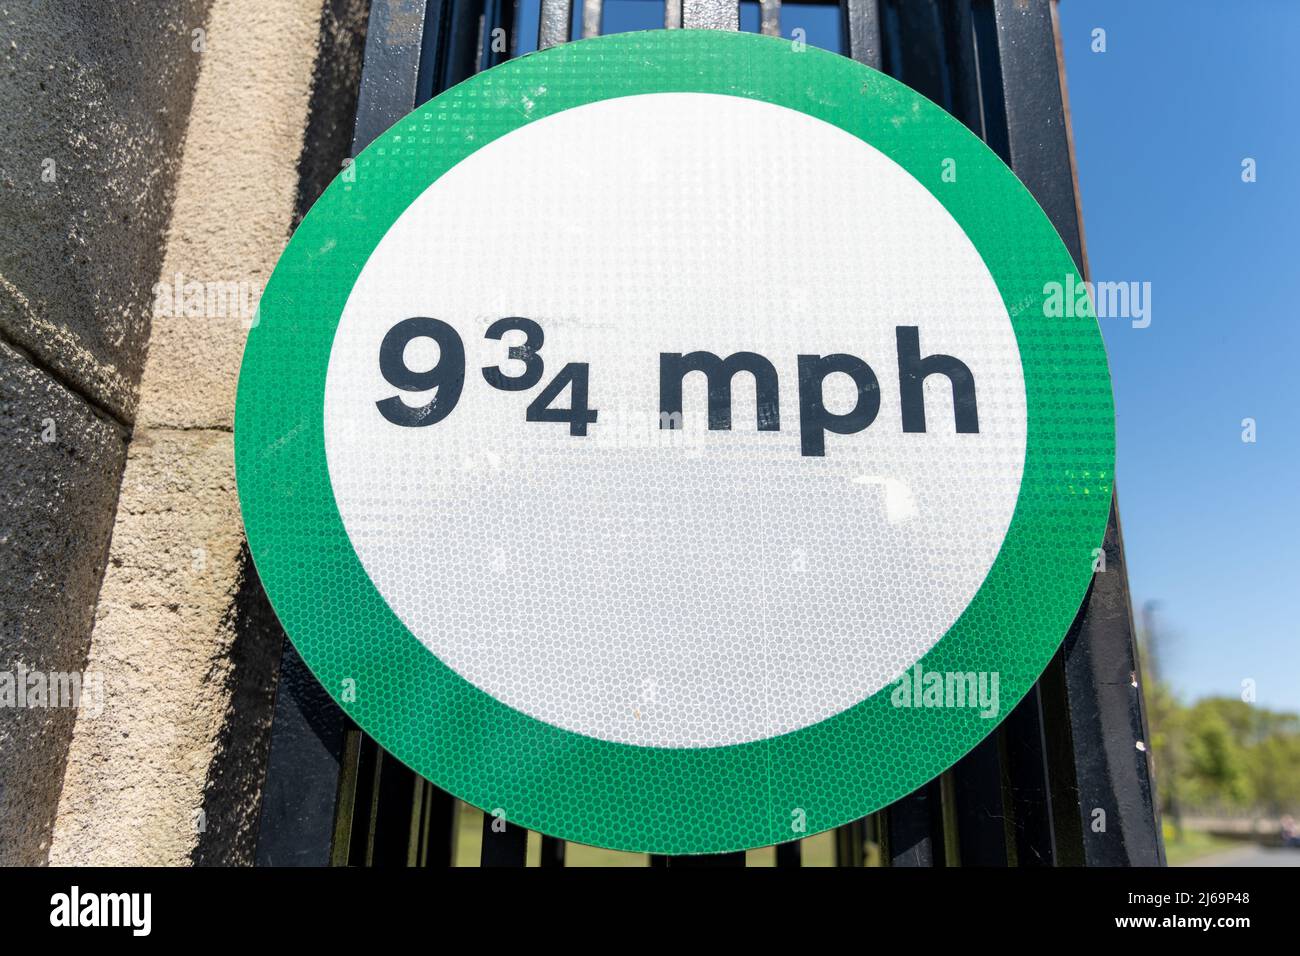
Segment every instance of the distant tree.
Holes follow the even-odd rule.
[[[1241,723],[1242,714],[1227,705],[1237,703],[1217,698],[1199,700],[1187,713],[1185,784],[1183,791],[1188,802],[1202,806],[1218,804],[1228,808],[1246,808],[1251,805],[1254,795],[1245,742],[1241,731],[1249,729],[1249,722]]]
[[[1235,697],[1207,697],[1185,706],[1161,675],[1161,652],[1170,641],[1157,625],[1154,602],[1143,607],[1139,637],[1141,675],[1157,798],[1163,817],[1170,822],[1180,840],[1184,811],[1227,809],[1274,817],[1287,813],[1300,814],[1300,714],[1271,711]]]
[[[1261,812],[1274,817],[1289,813],[1300,813],[1300,717],[1294,714],[1262,711],[1260,717],[1261,730],[1259,739],[1250,750],[1250,771]]]

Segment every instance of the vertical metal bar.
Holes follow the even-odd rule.
[[[969,0],[944,0],[940,8],[945,54],[948,66],[950,93],[949,111],[979,137],[985,138],[985,127],[982,105],[980,76],[972,10]]]
[[[780,0],[760,0],[760,34],[768,36],[781,37],[781,32],[780,22],[781,4]]]
[[[354,156],[414,107],[418,101],[422,59],[426,59],[426,18],[433,13],[436,21],[441,15],[444,0],[374,0],[370,10],[353,143]]]
[[[347,840],[336,840],[336,807],[345,798],[351,806],[351,794],[340,792],[340,768],[345,758],[345,740],[349,722],[286,639],[283,650],[272,718],[272,737],[265,780],[262,789],[256,853],[256,865],[290,865],[321,866],[339,863],[332,851]]]
[[[881,812],[882,824],[881,828],[882,858],[886,865],[897,867],[928,867],[944,865],[945,855],[941,785],[937,777],[909,796],[897,801]]]
[[[453,797],[427,781],[422,779],[424,794],[422,800],[423,810],[417,861],[417,866],[442,868],[451,866],[454,852],[457,802]]]
[[[563,839],[542,835],[541,843],[540,866],[544,868],[565,867],[566,849],[567,844]]]
[[[1056,842],[1053,826],[1053,802],[1048,772],[1047,743],[1042,712],[1042,688],[1036,684],[1008,717],[1000,731],[1008,791],[1007,800],[1014,828],[1013,855],[1016,866],[1051,866],[1056,864]]]
[[[348,732],[348,749],[352,755],[351,764],[343,768],[344,787],[352,791],[352,804],[338,807],[338,834],[347,841],[335,849],[335,861],[340,866],[370,866],[370,837],[374,830],[374,795],[378,781],[378,755],[380,748],[372,739],[355,728]]]
[[[511,824],[485,810],[483,817],[482,844],[480,863],[482,867],[521,867],[526,866],[528,830],[522,827]]]
[[[881,0],[883,30],[883,70],[951,112],[951,79],[945,48],[943,21],[938,0]]]
[[[423,780],[405,765],[375,745],[377,753],[375,790],[371,797],[372,819],[367,865],[377,867],[412,866],[418,856],[419,812],[421,801]]]
[[[354,799],[347,831],[348,840],[344,864],[352,866],[370,866],[373,861],[373,836],[377,806],[376,799],[380,767],[379,760],[380,749],[373,740],[358,730],[355,766],[346,770],[353,778]]]
[[[1082,862],[1089,866],[1164,866],[1164,850],[1150,764],[1150,740],[1141,690],[1117,500],[1112,501],[1111,520],[1104,543],[1106,571],[1096,574],[1087,599],[1062,648],[1064,701],[1059,697],[1046,701],[1049,718],[1070,745],[1059,773],[1064,782],[1057,790],[1061,815],[1074,814],[1077,824],[1068,830],[1080,839]]]
[[[479,56],[479,70],[489,69],[509,59],[514,45],[514,36],[517,3],[513,0],[484,0],[483,5],[482,34],[483,34]]]
[[[884,866],[885,862],[883,858],[883,830],[884,822],[882,813],[876,812],[863,819],[866,826],[866,835],[869,842],[874,845],[876,853],[875,866]],[[868,866],[872,862],[868,860]]]
[[[448,11],[444,28],[445,36],[441,45],[439,61],[441,69],[433,74],[437,83],[420,102],[466,79],[483,67],[482,59],[485,0],[446,0]]]
[[[992,9],[997,33],[996,42],[1005,111],[1010,164],[1053,222],[1081,271],[1084,267],[1079,213],[1076,201],[1073,165],[1066,126],[1050,0],[985,0],[983,5]]]
[[[991,0],[972,0],[970,7],[970,21],[975,52],[975,62],[979,81],[982,136],[990,147],[1010,166],[1011,158],[1007,135],[1005,92],[1002,80],[996,18]]]
[[[802,867],[802,845],[800,841],[796,840],[776,845],[776,867],[781,868]]]
[[[603,0],[583,0],[582,35],[584,39],[598,36],[602,32]]]
[[[572,0],[541,0],[541,9],[539,21],[538,50],[546,49],[570,40],[572,27]]]
[[[865,867],[865,837],[866,829],[864,820],[856,820],[835,829],[835,848],[836,866],[841,867]]]
[[[407,867],[425,867],[425,847],[424,842],[427,835],[428,815],[428,801],[429,791],[426,779],[416,776],[413,781],[414,796],[411,805],[408,839]]]
[[[1141,688],[1136,678],[1139,669],[1118,506],[1114,498],[1105,541],[1106,571],[1095,575],[1084,605],[1063,647],[1063,699],[1044,699],[1045,716],[1070,736],[1072,753],[1060,772],[1074,778],[1063,789],[1070,805],[1058,800],[1060,813],[1074,813],[1080,826],[1068,830],[1082,837],[1082,861],[1088,865],[1163,865],[1164,854],[1153,790],[1148,733]],[[1006,114],[1007,147],[1012,167],[1049,216],[1083,274],[1087,271],[1054,14],[1050,0],[982,0],[993,12]]]
[[[682,27],[682,0],[666,0],[665,5],[665,15],[664,26],[668,29],[678,29]]]
[[[954,809],[960,858],[963,865],[990,866],[1006,866],[1008,862],[1008,821],[1003,799],[1002,769],[999,751],[999,737],[995,734],[986,738],[955,765],[952,771],[954,794]]]
[[[1079,798],[1074,759],[1076,745],[1070,724],[1065,671],[1065,648],[1064,643],[1040,679],[1041,717],[1047,748],[1048,783],[1054,812],[1051,823],[1055,845],[1054,865],[1083,866],[1086,862],[1083,847],[1082,821],[1075,811]],[[1068,634],[1065,642],[1072,640]]]
[[[954,867],[962,865],[957,820],[956,782],[954,773],[950,770],[939,777],[940,791],[940,823],[939,834],[942,840],[943,852],[941,865]]]
[[[331,853],[331,866],[345,866],[349,864],[351,854],[352,830],[358,811],[357,794],[360,762],[365,736],[350,718],[343,717],[347,726],[344,736],[344,750],[339,769],[338,794],[334,810],[335,822]]]
[[[739,30],[739,0],[681,0],[683,28],[690,29]]]
[[[851,58],[875,69],[882,69],[882,36],[879,0],[840,0],[841,26],[844,48]]]

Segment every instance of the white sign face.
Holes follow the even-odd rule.
[[[478,149],[431,184],[383,236],[353,285],[332,343],[324,392],[324,444],[338,513],[364,570],[403,625],[441,661],[491,697],[542,722],[609,742],[670,748],[730,746],[786,734],[832,717],[886,687],[943,638],[980,588],[1004,541],[1020,491],[1026,451],[1026,389],[1015,332],[996,283],[965,231],[928,189],[881,151],[835,125],[772,102],[706,93],[656,93],[596,101],[527,124]],[[594,421],[527,421],[525,410],[570,363],[579,363]],[[528,390],[495,388],[480,368],[502,380],[527,378],[530,365],[506,351],[525,344],[527,329],[486,334],[505,317],[528,319],[543,333],[541,375]],[[387,421],[376,401],[392,398],[413,410],[436,400],[453,405],[437,423]],[[393,329],[414,316],[448,325],[464,350],[463,366],[419,326]],[[714,360],[751,353],[729,382],[730,368],[699,370]],[[570,408],[573,385],[538,407]],[[856,377],[823,357],[854,356]],[[424,388],[409,390],[403,377],[430,371]],[[725,409],[729,385],[730,428],[709,427]],[[388,336],[395,367],[378,361]]]

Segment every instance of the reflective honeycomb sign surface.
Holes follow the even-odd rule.
[[[902,85],[843,57],[773,39],[733,33],[659,31],[577,42],[507,63],[457,86],[400,120],[333,183],[300,226],[267,286],[243,361],[237,406],[236,457],[243,514],[255,563],[286,632],[328,692],[378,743],[443,789],[523,826],[582,843],[661,853],[720,852],[796,839],[858,818],[916,790],[989,734],[1037,679],[1070,626],[1092,574],[1109,513],[1114,448],[1110,382],[1100,333],[1087,303],[1060,309],[1060,291],[1080,287],[1070,257],[1039,207],[1003,163],[957,121]]]

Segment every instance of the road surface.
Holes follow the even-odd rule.
[[[1261,867],[1300,866],[1300,848],[1283,848],[1265,847],[1251,844],[1238,847],[1188,861],[1187,866],[1230,867]]]

